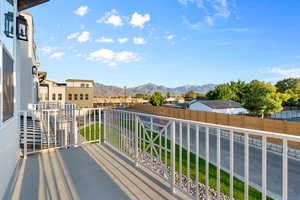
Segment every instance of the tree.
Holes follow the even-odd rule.
[[[162,105],[164,101],[164,97],[162,96],[160,92],[159,93],[158,91],[154,93],[150,98],[150,103],[154,106],[160,106]]]
[[[213,90],[207,93],[207,95],[208,99],[213,100],[232,100],[237,99],[236,92],[229,83],[225,83],[227,84],[223,84],[219,85]]]
[[[277,87],[278,91],[285,94],[289,96],[289,99],[286,101],[284,103],[285,106],[299,106],[300,104],[300,78],[289,78],[277,82],[275,86]]]
[[[288,95],[277,92],[277,88],[272,85],[272,84],[259,81],[255,80],[254,80],[245,86],[244,90],[243,99],[244,103],[243,104],[246,109],[248,109],[249,112],[253,114],[258,114],[262,116],[271,114],[282,111],[283,110],[282,103],[288,99]]]
[[[232,96],[231,100],[241,103],[243,103],[243,96],[245,92],[245,90],[247,83],[243,82],[245,81],[238,81],[236,82],[232,81],[229,83],[232,91],[236,94]]]
[[[184,93],[184,98],[190,99],[201,98],[205,98],[206,96],[202,94],[196,92],[192,90],[190,91],[188,91],[185,95]]]
[[[277,88],[279,92],[284,93],[288,90],[291,89],[295,88],[298,83],[299,85],[300,81],[300,78],[288,78],[277,82],[275,85]]]

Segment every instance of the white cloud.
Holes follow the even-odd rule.
[[[120,63],[126,63],[138,61],[140,59],[138,55],[132,52],[127,51],[117,52],[113,52],[112,50],[106,49],[100,49],[100,50],[90,53],[87,59],[90,60],[95,61],[99,61],[110,66],[115,66],[119,64]]]
[[[271,73],[279,75],[283,78],[298,77],[300,77],[300,68],[295,67],[291,68],[282,67],[278,66],[280,67],[273,67],[269,68],[268,72]]]
[[[203,18],[205,19],[200,19],[198,23],[194,24],[194,28],[199,28],[203,23],[203,25],[214,26],[215,22],[215,20],[219,18],[223,18],[228,19],[231,15],[231,9],[229,8],[236,8],[233,0],[230,5],[229,7],[228,2],[227,0],[178,0],[178,2],[186,6],[189,4],[194,4],[199,8],[203,10],[203,11],[208,15]],[[187,23],[185,24],[189,24],[191,23]]]
[[[208,16],[206,16],[204,21],[207,25],[212,26],[214,26],[214,19],[212,17]]]
[[[123,26],[122,18],[118,15],[118,13],[116,9],[112,9],[111,11],[105,13],[105,15],[101,18],[97,20],[97,23],[100,23],[111,24],[115,26]]]
[[[81,16],[85,16],[87,14],[88,10],[88,6],[82,6],[80,7],[74,11],[74,14]]]
[[[47,46],[40,49],[40,50],[45,53],[48,54],[52,52],[53,52],[54,48],[54,47]]]
[[[144,38],[138,37],[134,37],[133,39],[133,43],[137,45],[141,45],[146,44],[146,40],[145,42]]]
[[[120,44],[125,43],[128,41],[128,38],[124,37],[126,38],[119,38],[117,39],[119,43],[122,43]]]
[[[68,40],[77,38],[80,34],[79,32],[75,32],[77,33],[72,33],[69,35],[67,37]]]
[[[114,43],[114,40],[110,38],[102,37],[97,39],[96,38],[96,42],[105,43]]]
[[[168,36],[167,34],[167,38],[166,36],[167,40],[171,40],[175,38],[177,36],[173,34],[169,34]]]
[[[56,52],[52,54],[51,53],[50,58],[60,58],[64,56],[66,54],[63,52]]]
[[[77,38],[77,40],[79,43],[83,43],[89,41],[90,37],[90,33],[86,31],[82,32]]]
[[[140,14],[136,12],[132,15],[130,22],[129,23],[134,27],[138,27],[143,28],[145,23],[151,20],[149,19],[151,18],[149,14],[146,14],[143,16]]]

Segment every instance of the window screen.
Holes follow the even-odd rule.
[[[14,86],[13,67],[13,60],[7,52],[3,49],[3,74],[3,121],[5,121],[9,119],[13,116],[14,110]]]

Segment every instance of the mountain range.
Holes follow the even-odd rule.
[[[161,93],[165,95],[168,93],[173,96],[179,96],[188,92],[192,90],[198,93],[205,94],[211,90],[212,90],[217,86],[216,84],[194,85],[186,85],[178,87],[173,88],[167,87],[160,85],[158,85],[151,83],[146,84],[134,87],[128,88],[125,89],[117,86],[112,86],[106,85],[99,83],[95,83],[94,88],[94,95],[97,96],[121,96],[128,95],[134,95],[138,93],[146,94],[151,95],[156,91],[160,91]]]

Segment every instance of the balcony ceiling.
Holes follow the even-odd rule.
[[[23,10],[31,8],[38,5],[49,1],[50,0],[18,0],[18,11],[23,11]]]

